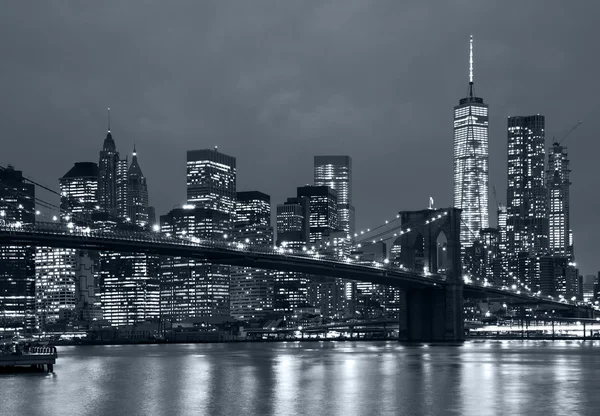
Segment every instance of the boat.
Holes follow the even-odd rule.
[[[58,355],[56,347],[48,345],[47,343],[39,343],[13,339],[15,340],[0,341],[0,370],[7,371],[17,370],[25,368],[29,368],[34,370],[45,371],[52,373]]]

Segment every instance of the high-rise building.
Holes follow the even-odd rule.
[[[297,198],[288,198],[284,204],[278,204],[276,220],[277,234],[277,246],[287,249],[301,250],[309,244],[310,222],[309,197],[299,197]],[[295,272],[274,272],[274,312],[287,316],[292,316],[295,309],[308,307],[308,290],[309,276]]]
[[[336,191],[326,186],[306,186],[297,188],[297,198],[308,198],[309,202],[309,242],[314,243],[319,242],[324,236],[333,232],[338,229],[337,205],[337,198]]]
[[[117,216],[118,212],[118,200],[117,179],[117,169],[119,162],[119,157],[114,140],[111,133],[110,124],[110,110],[109,108],[108,131],[103,144],[103,148],[100,152],[98,167],[99,171],[98,192],[98,204],[103,212],[107,212],[113,216]]]
[[[62,320],[68,320],[80,316],[92,316],[97,308],[95,296],[92,300],[88,294],[95,292],[94,277],[95,271],[94,264],[98,254],[82,250],[63,248],[37,247],[35,259],[36,293],[36,313],[37,327],[42,330],[48,330],[50,325]],[[92,218],[98,211],[98,185],[99,177],[98,166],[92,162],[77,162],[68,172],[59,179],[61,219],[72,227],[86,228],[92,224]],[[76,311],[78,305],[87,309]],[[78,293],[79,289],[84,293]]]
[[[67,222],[79,222],[83,225],[90,222],[94,213],[98,211],[98,191],[99,175],[98,164],[91,162],[76,162],[72,168],[62,177],[58,180],[61,194],[61,216]]]
[[[126,155],[125,159],[121,159],[117,162],[116,175],[117,199],[117,218],[124,222],[128,222],[125,220],[129,217],[128,206],[128,197],[129,175],[128,176],[129,168],[128,158]]]
[[[326,186],[336,191],[337,197],[337,206],[338,228],[350,235],[353,235],[355,230],[355,209],[352,203],[352,160],[350,156],[314,156],[314,186]]]
[[[547,186],[548,198],[549,244],[550,253],[555,256],[566,257],[571,260],[573,256],[573,252],[571,244],[570,215],[569,191],[570,187],[569,174],[570,176],[569,162],[567,148],[555,142],[548,156]]]
[[[236,158],[219,152],[215,147],[214,151],[210,149],[187,151],[187,198],[188,204],[194,205],[199,208],[211,209],[225,213],[234,217],[235,211],[236,185]]]
[[[136,150],[134,145],[132,161],[128,171],[127,194],[127,208],[128,214],[127,218],[129,218],[131,223],[143,228],[147,227],[149,222],[148,209],[148,192],[146,179],[139,165]]]
[[[548,223],[547,194],[545,176],[545,117],[540,115],[518,116],[508,118],[508,173],[507,196],[507,223],[506,227],[507,243],[507,255],[508,273],[535,290],[539,290],[539,266],[535,265],[537,257],[543,256],[548,253]]]
[[[20,332],[31,331],[35,325],[35,289],[34,248],[29,246],[0,246],[0,335]],[[0,225],[25,226],[35,223],[35,186],[25,181],[21,173],[9,165],[6,169],[0,169]]]
[[[489,169],[488,164],[489,151],[488,146],[488,105],[484,103],[482,98],[475,96],[473,78],[473,40],[471,36],[470,43],[470,62],[468,95],[460,100],[458,105],[454,107],[454,187],[453,198],[455,207],[462,209],[461,218],[461,243],[464,248],[468,247],[479,237],[479,230],[489,228],[488,197]]]
[[[273,282],[274,275],[272,271],[247,267],[231,267],[230,296],[231,316],[240,319],[246,319],[263,317],[273,312],[273,293],[274,289]],[[270,196],[258,191],[250,191],[246,192],[237,192],[236,215],[232,236],[232,240],[241,244],[254,246],[273,247],[273,230],[271,224],[271,209]]]
[[[229,294],[230,266],[211,264],[204,261],[172,256],[160,256],[161,317],[171,321],[180,321],[190,318],[197,318],[207,316],[230,316],[230,299]],[[227,213],[211,209],[200,208],[189,205],[179,208],[175,208],[167,214],[160,217],[161,231],[167,235],[225,241],[225,237],[231,235],[231,216]]]

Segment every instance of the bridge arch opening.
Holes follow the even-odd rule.
[[[447,268],[448,260],[448,239],[444,230],[440,229],[435,240],[435,249],[433,254],[432,252],[433,260],[432,264],[435,269],[431,272],[445,273]]]

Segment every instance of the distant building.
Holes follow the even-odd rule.
[[[597,276],[593,275],[587,275],[583,276],[582,282],[582,286],[583,302],[595,302],[595,297],[594,292],[597,280]]]
[[[488,198],[489,186],[489,171],[488,160],[489,156],[488,137],[488,105],[484,103],[482,98],[477,97],[474,92],[473,73],[473,40],[471,36],[470,43],[470,64],[468,94],[465,98],[460,99],[459,104],[454,107],[454,207],[462,209],[461,218],[461,243],[464,249],[470,247],[479,234],[479,230],[489,228]]]
[[[336,191],[337,199],[337,211],[338,229],[352,236],[355,231],[355,209],[352,203],[352,160],[350,156],[314,156],[314,186],[326,186]]]
[[[550,253],[556,256],[565,257],[572,261],[573,258],[572,237],[572,232],[570,228],[570,175],[569,162],[567,148],[555,142],[548,156],[547,188],[548,192],[549,247]]]
[[[231,316],[240,319],[263,318],[273,312],[274,287],[274,272],[250,267],[231,267],[230,296]],[[236,215],[231,240],[238,244],[271,248],[273,244],[273,229],[271,225],[271,207],[270,196],[258,191],[250,191],[246,192],[237,192]]]
[[[320,242],[324,235],[332,232],[338,230],[337,203],[337,196],[336,191],[326,186],[305,186],[297,188],[297,198],[308,198],[309,202],[309,240],[310,244]]]
[[[0,336],[21,332],[28,332],[34,329],[35,323],[35,274],[34,261],[35,249],[30,246],[0,246]],[[9,165],[6,169],[0,169],[0,225],[26,226],[35,223],[35,186],[25,181],[21,172]]]
[[[236,190],[236,158],[219,152],[215,149],[213,150],[209,149],[199,150],[191,150],[187,152],[187,200],[188,204],[193,205],[199,208],[211,209],[228,214],[233,218],[235,212]]]
[[[61,217],[66,223],[73,222],[74,224],[84,226],[91,221],[93,214],[99,210],[98,199],[98,191],[99,175],[98,164],[91,162],[76,162],[72,168],[62,177],[58,180],[61,193]]]
[[[310,219],[309,197],[298,197],[296,198],[288,198],[284,204],[278,204],[276,220],[277,232],[277,246],[285,249],[300,250],[309,248]],[[274,312],[288,317],[293,315],[295,309],[308,307],[308,290],[309,276],[295,272],[274,272]]]
[[[508,175],[507,198],[507,260],[508,272],[535,291],[539,290],[539,273],[529,267],[534,264],[537,257],[547,255],[549,247],[548,240],[548,222],[547,195],[545,175],[545,117],[540,115],[518,116],[508,118]],[[528,266],[524,268],[525,262]],[[524,261],[526,257],[530,258]]]
[[[172,256],[160,256],[161,317],[168,320],[176,321],[207,316],[230,316],[230,299],[229,294],[230,272],[229,266],[211,264],[204,261]],[[185,237],[189,238],[194,237],[219,241],[226,241],[231,234],[231,214],[217,210],[195,207],[191,205],[187,205],[181,208],[175,208],[167,214],[160,217],[161,232],[168,235]]]
[[[109,114],[108,131],[100,154],[98,166],[99,171],[98,192],[98,204],[102,211],[107,212],[112,216],[116,217],[118,213],[118,199],[119,193],[117,189],[117,171],[119,164],[119,155],[116,149],[116,146],[110,130],[110,112]]]
[[[127,174],[127,193],[126,197],[127,203],[127,217],[131,223],[139,227],[144,228],[148,227],[149,221],[148,191],[146,179],[139,165],[136,150],[134,146],[132,161]]]

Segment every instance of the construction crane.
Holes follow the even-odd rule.
[[[559,141],[555,141],[554,144],[557,145],[561,145],[569,135],[583,123],[583,121],[580,121],[572,127]]]
[[[500,211],[500,205],[497,198],[496,189],[494,184],[493,186],[493,193],[494,197],[497,207],[498,211]]]

